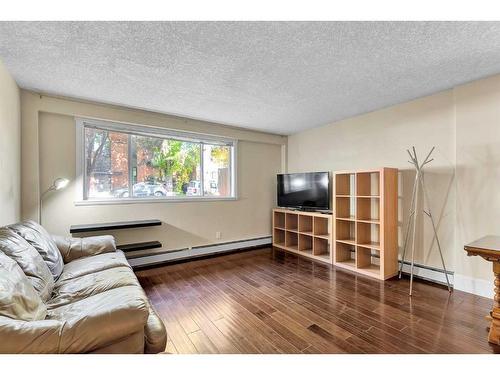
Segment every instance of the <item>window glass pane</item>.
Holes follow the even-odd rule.
[[[152,197],[201,196],[200,183],[200,164],[201,156],[199,143],[195,143],[148,136],[134,136],[132,138],[132,153],[131,157],[132,163],[133,193],[135,198]]]
[[[134,198],[166,197],[168,193],[162,177],[161,171],[155,163],[156,152],[161,149],[164,140],[161,138],[141,136],[131,135],[131,156],[132,172],[131,170],[133,188],[132,189]]]
[[[225,146],[213,145],[203,144],[203,154],[204,192],[206,196],[213,196],[226,197],[231,196],[231,146]]]
[[[85,128],[85,147],[86,189],[88,198],[99,198],[122,197],[128,196],[128,136],[125,134],[89,128]]]
[[[207,196],[218,197],[230,197],[232,192],[231,180],[232,156],[232,146],[224,146],[205,144],[198,141],[187,141],[164,138],[159,135],[138,135],[123,133],[119,131],[96,129],[84,126],[84,167],[86,176],[84,189],[86,199],[166,198]],[[201,164],[203,159],[203,169]]]

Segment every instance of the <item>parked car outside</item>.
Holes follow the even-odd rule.
[[[141,182],[133,185],[133,197],[160,197],[167,196],[167,191],[163,184],[155,183],[157,184],[151,183]],[[122,188],[114,190],[113,195],[119,198],[129,198],[129,192],[128,188]]]

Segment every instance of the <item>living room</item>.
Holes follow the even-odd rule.
[[[67,21],[0,21],[0,199],[0,354],[167,354],[165,362],[186,353],[203,362],[203,354],[307,354],[335,355],[354,354],[395,354],[494,354],[500,351],[500,220],[498,216],[500,81],[500,23],[493,20],[430,21],[421,21],[298,21],[216,21]],[[314,356],[302,355],[305,365]]]

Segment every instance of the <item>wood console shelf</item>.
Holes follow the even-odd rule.
[[[323,262],[332,264],[332,229],[333,215],[313,212],[307,212],[282,209],[273,209],[273,246],[300,255]]]
[[[334,191],[335,235],[333,265],[383,280],[387,279],[396,275],[398,271],[397,209],[398,177],[398,170],[393,168],[383,168],[374,170],[335,172]]]

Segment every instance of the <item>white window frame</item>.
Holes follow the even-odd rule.
[[[76,129],[76,162],[75,205],[131,204],[136,203],[157,203],[211,201],[218,201],[237,200],[237,149],[238,141],[235,139],[191,132],[182,131],[166,128],[126,123],[106,120],[79,117],[75,119]],[[85,165],[85,127],[91,127],[99,129],[135,135],[159,137],[197,143],[201,145],[200,170],[201,177],[200,180],[202,194],[204,194],[203,150],[203,144],[216,145],[224,145],[231,146],[230,170],[231,172],[231,195],[223,197],[211,196],[170,197],[125,198],[87,199],[85,191],[86,187],[84,183],[86,170]]]

